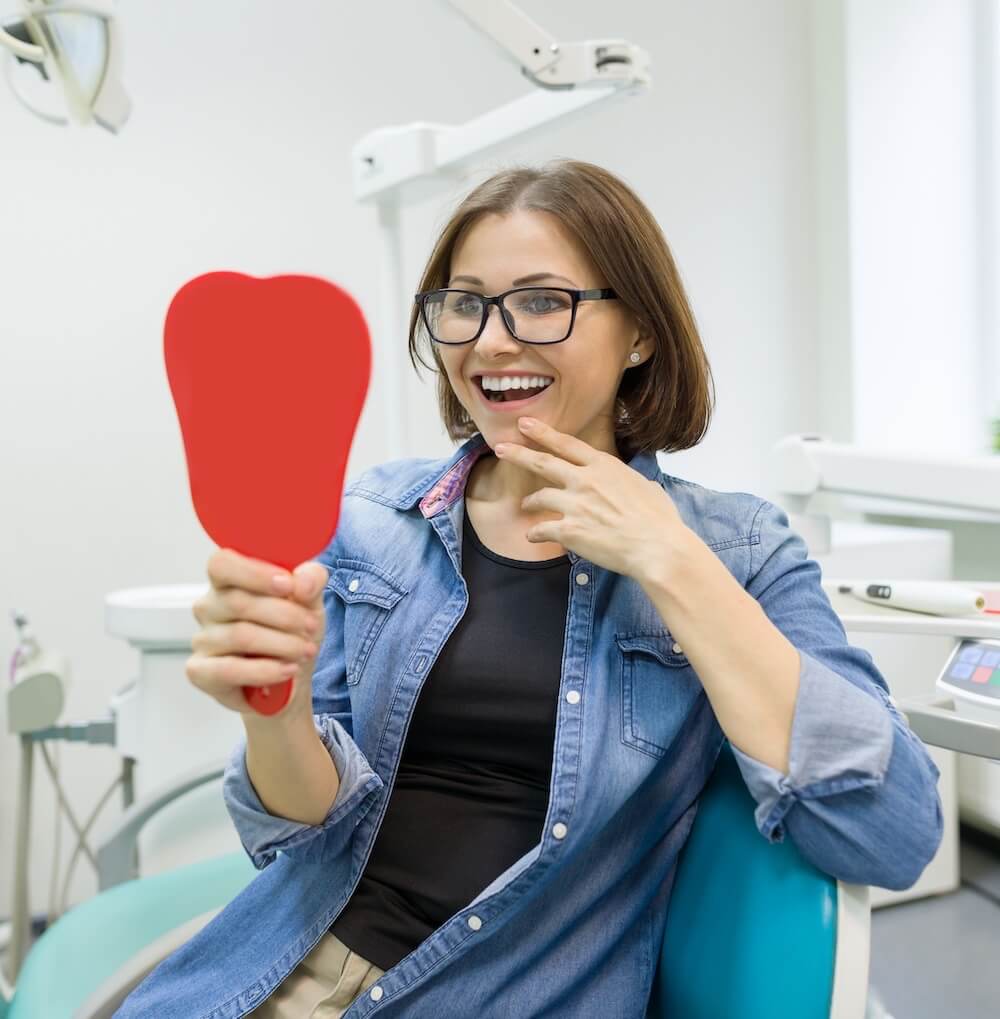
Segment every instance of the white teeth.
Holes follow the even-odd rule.
[[[494,377],[482,376],[482,387],[486,390],[499,391],[501,392],[511,388],[531,388],[542,387],[554,381],[551,377],[537,376],[509,377]]]

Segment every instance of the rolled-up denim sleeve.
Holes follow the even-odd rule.
[[[354,739],[354,717],[347,687],[343,635],[344,605],[328,584],[323,593],[326,622],[324,638],[317,655],[312,682],[313,719],[316,730],[336,769],[340,780],[336,797],[321,825],[309,825],[271,814],[262,805],[249,777],[245,761],[246,739],[241,740],[232,753],[223,777],[223,797],[244,848],[256,868],[263,869],[281,852],[290,858],[313,862],[331,859],[343,850],[359,823],[377,802],[384,784]],[[335,564],[336,540],[316,559],[329,569]]]
[[[308,825],[271,814],[261,803],[249,777],[245,760],[246,741],[242,739],[234,751],[224,774],[223,793],[225,802],[245,850],[257,869],[262,869],[273,861],[279,851],[291,857],[306,860],[318,860],[332,857],[341,851],[355,828],[375,802],[383,783],[343,725],[333,714],[313,715],[317,733],[335,765],[340,781],[337,795],[321,825]]]
[[[787,775],[732,747],[742,775],[757,804],[755,820],[763,836],[779,842],[787,832],[806,857],[824,871],[844,881],[900,889],[912,886],[937,850],[943,833],[943,816],[937,786],[939,770],[892,700],[885,679],[866,650],[850,645],[841,622],[822,587],[820,565],[809,557],[804,540],[790,528],[787,513],[765,500],[756,512],[750,534],[759,536],[747,589],[759,602],[767,615],[800,652],[799,685],[791,732]]]

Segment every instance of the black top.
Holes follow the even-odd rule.
[[[468,607],[425,679],[412,715],[390,800],[360,882],[330,930],[351,949],[383,970],[390,969],[540,841],[548,803],[568,599],[569,556],[529,563],[500,556],[482,545],[465,513],[461,562],[470,597]]]

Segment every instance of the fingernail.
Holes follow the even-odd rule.
[[[519,424],[523,427],[530,428],[536,425],[537,420],[529,417],[524,417],[519,420]]]

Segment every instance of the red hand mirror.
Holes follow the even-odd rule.
[[[369,384],[371,357],[369,334],[361,309],[347,292],[322,279],[298,274],[258,278],[234,272],[211,272],[188,281],[173,297],[165,321],[164,346],[167,374],[181,429],[194,509],[208,536],[219,545],[290,570],[321,552],[331,542],[337,527],[347,460]],[[275,714],[289,701],[292,680],[268,687],[243,687],[247,703],[261,714]]]

